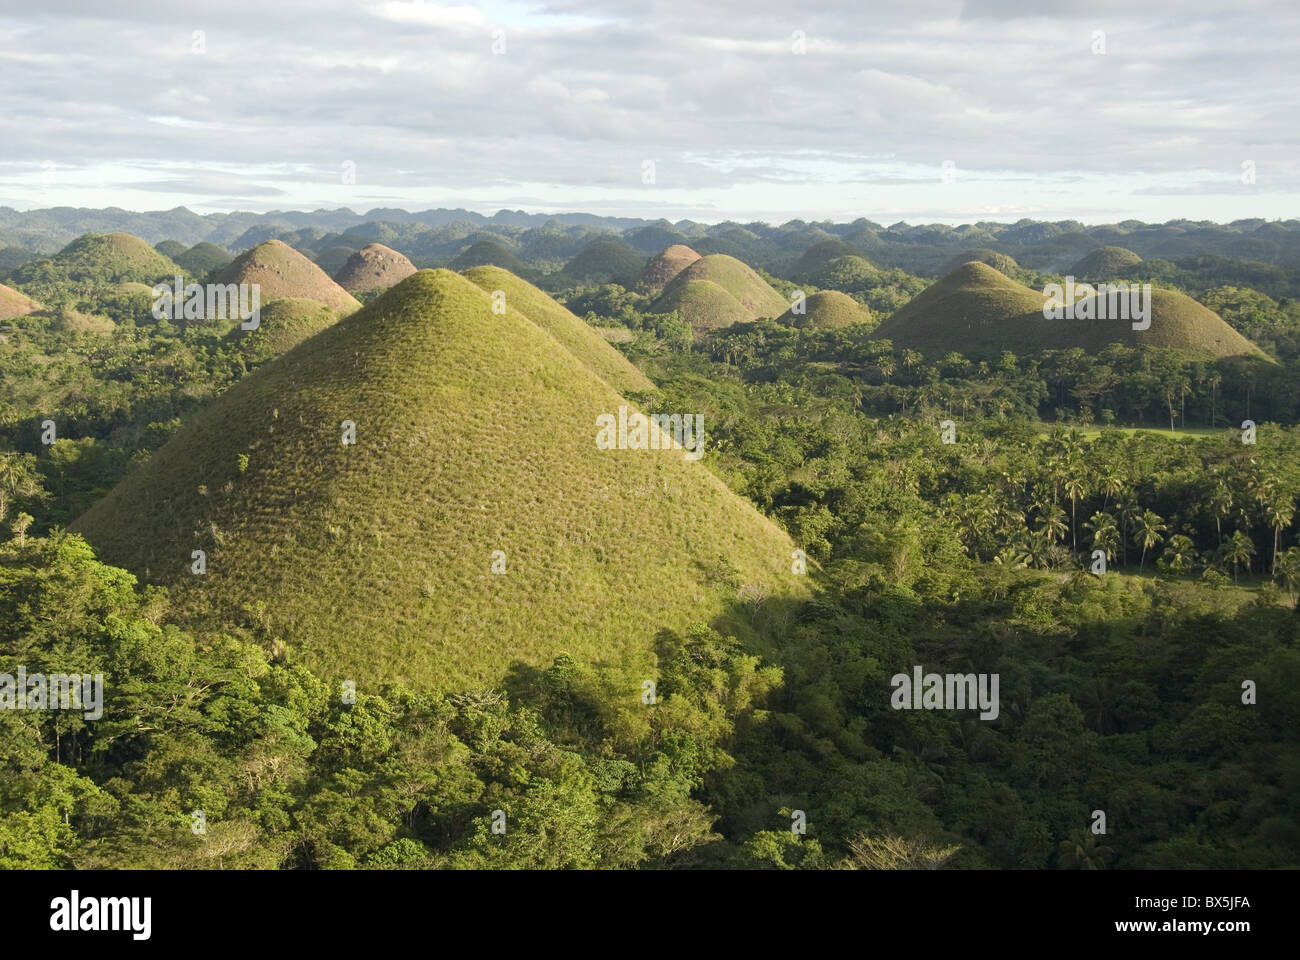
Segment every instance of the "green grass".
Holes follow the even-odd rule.
[[[283,298],[297,298],[317,301],[340,313],[348,313],[360,308],[359,302],[335,282],[317,265],[296,250],[279,240],[273,239],[258,245],[243,253],[213,277],[214,282],[226,284],[233,283],[259,284],[262,302]]]
[[[727,255],[713,254],[699,259],[681,271],[664,289],[661,295],[651,306],[651,311],[656,313],[679,312],[698,335],[739,322],[765,317],[778,317],[789,307],[789,303],[773,288],[747,265]]]
[[[591,326],[538,288],[503,269],[491,266],[479,266],[464,271],[464,276],[489,294],[499,290],[504,292],[507,311],[516,310],[526,318],[549,333],[568,351],[613,388],[621,392],[645,392],[655,390],[655,385]]]
[[[1126,320],[1044,319],[1042,293],[1019,284],[986,264],[969,261],[933,284],[879,325],[876,336],[893,340],[896,347],[916,349],[929,357],[938,357],[955,350],[973,358],[995,358],[1004,350],[1020,353],[1034,350],[1080,348],[1095,353],[1114,341],[1132,347],[1142,346],[1171,348],[1188,357],[1264,356],[1262,352],[1214,313],[1186,295],[1170,290],[1153,288],[1149,329],[1138,331]]]
[[[599,240],[584,248],[564,266],[562,273],[565,280],[573,285],[596,285],[614,282],[628,288],[638,279],[645,266],[645,258],[621,242],[612,240]]]
[[[820,242],[813,245],[790,267],[789,275],[797,280],[811,280],[825,271],[832,261],[842,257],[853,256],[864,259],[861,250],[842,240],[834,239]]]
[[[839,291],[827,290],[807,295],[804,315],[795,315],[791,307],[777,321],[787,326],[819,330],[838,329],[856,324],[872,322],[870,312],[851,297]]]
[[[1179,427],[1173,432],[1166,427],[1106,426],[1079,427],[1073,424],[1051,424],[1040,422],[1037,426],[1039,438],[1047,438],[1057,427],[1069,430],[1077,430],[1084,439],[1089,441],[1097,439],[1103,433],[1119,433],[1130,436],[1137,434],[1151,434],[1176,439],[1185,439],[1191,437],[1220,437],[1224,435],[1226,428],[1191,427],[1187,428]]]
[[[975,248],[966,251],[949,260],[943,269],[943,274],[950,273],[967,262],[979,262],[991,267],[1008,277],[1015,280],[1021,272],[1021,268],[1015,259],[1007,255],[988,248]]]
[[[527,271],[526,265],[513,253],[500,243],[493,240],[479,240],[460,253],[448,264],[452,270],[461,271],[478,266],[497,266],[518,275]]]
[[[462,276],[424,270],[255,372],[219,397],[75,524],[110,562],[174,588],[175,613],[197,630],[235,622],[330,679],[399,679],[446,690],[496,683],[517,663],[544,667],[559,653],[649,671],[657,632],[707,620],[743,638],[753,633],[735,610],[746,585],[770,590],[774,598],[805,595],[806,580],[790,574],[792,544],[783,532],[731,491],[701,462],[688,462],[680,451],[598,450],[595,418],[627,402],[548,333],[516,311],[493,314],[490,296]],[[188,572],[194,549],[207,550],[207,575]],[[356,422],[356,446],[342,445],[340,423]],[[507,574],[490,572],[494,550],[505,551]]]
[[[156,282],[185,272],[180,266],[140,238],[124,233],[87,234],[74,240],[53,257],[30,261],[15,271],[12,281],[21,285],[31,284],[38,291],[45,286],[71,283],[81,287],[91,286],[107,287],[126,282],[137,282],[151,286]]]
[[[328,248],[315,258],[314,262],[329,276],[334,277],[344,266],[351,257],[358,252],[355,248],[340,245]]]
[[[199,243],[177,255],[174,259],[191,276],[199,277],[227,266],[233,259],[232,255],[217,245],[205,241]]]
[[[325,305],[313,300],[293,298],[281,298],[262,305],[259,326],[256,330],[244,331],[236,321],[228,336],[239,344],[242,353],[251,363],[261,363],[283,354],[303,341],[338,321],[338,314]]]
[[[1071,268],[1070,273],[1078,279],[1101,281],[1121,276],[1123,271],[1128,267],[1141,262],[1142,258],[1134,252],[1125,248],[1113,246],[1103,246],[1088,253]]]

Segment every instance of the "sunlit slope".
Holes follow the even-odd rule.
[[[620,392],[653,390],[655,385],[595,330],[537,287],[501,268],[492,266],[478,266],[464,271],[463,275],[489,294],[499,290],[503,292],[506,310],[516,310],[552,335],[587,367]]]
[[[792,544],[780,530],[682,450],[597,449],[597,417],[628,403],[551,335],[516,311],[493,313],[490,295],[456,273],[423,270],[246,378],[216,400],[74,525],[112,562],[172,587],[180,614],[191,623],[212,631],[240,623],[289,658],[332,676],[369,681],[392,677],[448,689],[499,682],[515,662],[541,667],[561,652],[648,669],[656,632],[731,613],[739,595],[799,593],[805,581],[790,574]],[[193,550],[207,551],[207,573],[191,574]],[[342,444],[344,420],[355,424],[356,445]],[[725,628],[743,633],[749,618],[736,617]],[[507,571],[493,574],[494,550]]]

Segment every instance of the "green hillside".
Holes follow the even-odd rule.
[[[812,293],[806,297],[803,314],[795,314],[792,307],[778,318],[778,322],[786,326],[819,330],[838,329],[852,325],[871,322],[870,312],[851,297],[834,289]]]
[[[185,272],[180,266],[138,237],[123,233],[87,234],[73,241],[53,257],[31,261],[14,272],[13,280],[20,284],[31,284],[38,288],[43,284],[71,283],[84,288],[103,287],[130,281],[152,285],[159,280],[170,279]]]
[[[683,270],[701,258],[700,254],[690,247],[680,244],[675,244],[666,248],[647,263],[641,275],[639,285],[641,290],[651,296],[656,296]]]
[[[0,284],[0,320],[6,320],[30,314],[42,309],[40,304],[23,294],[3,284]]]
[[[479,240],[461,252],[450,262],[449,267],[454,270],[459,271],[478,266],[497,266],[517,275],[525,272],[529,269],[519,258],[500,243],[493,240]]]
[[[737,322],[764,317],[778,317],[790,306],[781,295],[747,265],[727,255],[714,254],[700,258],[681,271],[665,288],[651,308],[653,312],[664,313],[676,311],[689,322],[697,337]]]
[[[390,287],[416,272],[416,268],[406,256],[382,244],[372,242],[352,255],[334,275],[336,282],[346,290],[354,294]]]
[[[832,261],[842,257],[851,256],[862,257],[862,251],[845,241],[834,239],[813,244],[790,268],[789,275],[797,280],[811,280],[825,269]]]
[[[682,450],[600,450],[595,443],[597,416],[616,413],[627,402],[543,330],[515,311],[493,313],[490,296],[465,278],[440,270],[422,271],[241,381],[212,403],[75,524],[111,563],[125,566],[148,581],[172,584],[176,613],[198,631],[234,620],[292,662],[304,663],[335,682],[355,678],[360,686],[392,677],[451,690],[497,683],[517,663],[541,668],[561,653],[649,670],[658,632],[724,616],[747,592],[770,590],[774,599],[806,589],[790,572],[792,546],[786,535]],[[733,615],[719,622],[730,632],[749,637],[748,616]],[[207,551],[207,573],[191,574],[191,550]],[[356,423],[356,445],[341,443],[344,420]],[[497,550],[503,551],[506,573],[491,572]]]
[[[348,313],[360,307],[359,302],[323,272],[320,267],[280,240],[272,239],[246,251],[213,277],[214,282],[259,284],[261,301],[265,303],[277,298],[297,298],[315,300],[340,313]]]
[[[636,282],[645,265],[645,259],[625,244],[614,240],[599,240],[586,247],[567,263],[562,270],[563,278],[572,285],[595,285],[614,283],[627,287]]]
[[[328,248],[314,258],[314,262],[327,274],[333,277],[340,271],[351,257],[359,251],[349,246],[339,245]]]
[[[962,265],[969,262],[978,262],[992,267],[1010,278],[1015,279],[1023,272],[1015,259],[1007,255],[988,248],[975,248],[965,251],[949,260],[942,270],[942,276],[950,273]]]
[[[991,266],[969,261],[933,284],[876,328],[875,337],[892,339],[897,347],[916,349],[930,357],[956,351],[971,357],[996,357],[1004,350],[1020,353],[1031,350],[1079,348],[1094,352],[1115,341],[1130,346],[1167,347],[1190,357],[1260,355],[1260,350],[1226,324],[1219,316],[1181,293],[1160,289],[1152,290],[1151,323],[1147,330],[1134,330],[1129,320],[1044,319],[1042,294],[1010,279]]]
[[[174,259],[191,276],[200,277],[226,266],[234,259],[231,254],[215,244],[205,241],[199,243],[177,255]]]
[[[464,271],[464,276],[489,294],[499,290],[504,292],[507,311],[515,310],[550,334],[589,369],[620,393],[655,390],[654,384],[592,327],[535,286],[498,267],[481,265]]]
[[[1069,272],[1078,279],[1101,281],[1114,279],[1123,276],[1126,268],[1141,262],[1142,258],[1134,252],[1125,248],[1114,246],[1104,246],[1089,252],[1073,266]]]
[[[262,363],[286,352],[304,340],[337,322],[338,314],[327,306],[314,300],[295,298],[279,298],[262,305],[259,325],[255,330],[244,331],[237,324],[227,337],[238,342],[243,355],[251,363]]]
[[[186,252],[189,248],[184,244],[172,239],[166,239],[154,245],[155,250],[176,262],[180,262],[178,257]]]

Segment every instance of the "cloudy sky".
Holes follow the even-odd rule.
[[[0,0],[0,205],[216,210],[457,207],[720,220],[853,219],[918,222],[1073,218],[1089,222],[1300,217],[1300,7],[1290,0],[1209,4],[1198,0],[912,0],[900,3],[749,0],[558,0],[436,4],[419,0]]]

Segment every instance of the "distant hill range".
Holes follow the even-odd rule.
[[[489,263],[517,271],[555,272],[598,242],[619,244],[572,264],[575,280],[626,279],[635,257],[650,258],[679,243],[703,255],[725,254],[792,280],[811,278],[835,259],[853,255],[882,268],[896,267],[920,276],[939,277],[953,269],[953,260],[974,251],[1004,255],[1026,270],[1065,273],[1094,251],[1119,247],[1146,261],[1181,261],[1189,258],[1222,257],[1288,269],[1300,269],[1300,220],[1276,221],[1245,219],[1226,224],[1181,219],[1155,225],[1134,221],[1087,226],[1076,221],[982,222],[958,226],[898,223],[886,225],[862,217],[847,223],[791,221],[784,224],[650,220],[577,213],[550,215],[503,210],[488,216],[461,209],[436,209],[414,212],[396,209],[244,212],[199,215],[186,208],[142,214],[113,208],[101,210],[58,208],[21,212],[0,206],[0,281],[8,282],[5,265],[21,259],[20,251],[50,255],[85,233],[130,233],[153,244],[170,240],[188,250],[205,241],[222,250],[241,251],[270,239],[280,240],[315,259],[340,246],[348,251],[321,266],[334,274],[352,253],[376,242],[409,257],[417,267],[447,265],[457,269]],[[494,242],[500,249],[474,252],[468,260],[452,263],[476,243]]]

